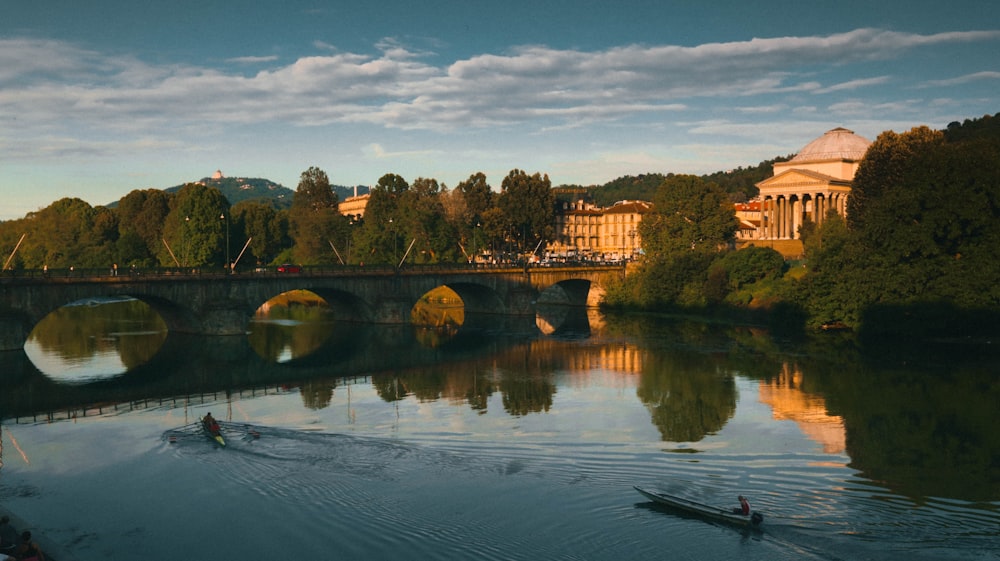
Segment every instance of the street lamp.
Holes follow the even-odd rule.
[[[230,236],[229,221],[225,213],[220,215],[220,220],[225,220],[226,224],[226,263],[225,267],[228,269],[229,273],[233,273],[230,258]]]
[[[478,231],[481,225],[479,222],[477,222],[473,232],[473,249],[471,259],[471,261],[474,268],[476,265],[476,250]]]
[[[389,219],[390,229],[392,234],[394,246],[393,261],[392,263],[395,268],[397,263],[396,258],[397,260],[397,238],[395,228],[393,224],[393,220],[392,218]]]
[[[635,250],[636,252],[635,242],[635,238],[637,234],[637,233],[636,229],[632,228],[629,232],[629,236],[631,239],[631,254],[634,258]]]
[[[190,216],[185,216],[185,223],[182,238],[184,242],[184,258],[182,266],[186,268],[188,264],[189,258],[189,246],[188,233],[190,220]]]

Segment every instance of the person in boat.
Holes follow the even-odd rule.
[[[21,535],[21,542],[15,554],[15,558],[21,561],[44,561],[45,558],[38,544],[32,541],[30,531],[24,531]]]
[[[733,508],[733,513],[748,516],[751,514],[751,506],[747,498],[743,495],[739,495],[738,498],[740,505],[739,507]]]
[[[219,433],[220,429],[218,422],[214,418],[210,412],[207,412],[203,419],[203,423],[205,427],[210,433],[214,434]]]

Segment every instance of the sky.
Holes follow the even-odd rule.
[[[116,201],[134,189],[165,188],[211,176],[217,169],[231,177],[263,177],[294,189],[303,171],[318,166],[337,185],[373,185],[385,173],[436,179],[451,187],[481,171],[496,190],[511,169],[548,174],[553,184],[602,184],[622,176],[646,173],[713,173],[791,154],[832,128],[842,126],[872,140],[885,131],[902,132],[923,124],[939,130],[949,123],[1000,112],[1000,2],[903,0],[822,2],[721,0],[503,1],[386,0],[354,3],[313,0],[152,0],[0,0],[0,220],[18,218],[68,196],[99,205]]]

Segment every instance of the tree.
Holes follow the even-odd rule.
[[[665,180],[658,190],[654,198],[652,211],[644,218],[639,227],[645,252],[667,254],[679,251],[697,251],[714,253],[729,245],[735,235],[738,225],[733,206],[725,192],[717,185],[692,175],[674,175]]]
[[[251,241],[248,250],[257,265],[272,263],[282,249],[289,245],[287,213],[277,211],[272,205],[258,201],[244,201],[237,204],[231,208],[230,213],[233,240],[238,241],[231,259],[235,260],[238,252],[246,241]]]
[[[163,237],[170,250],[165,247],[158,253],[161,264],[168,266],[178,265],[182,267],[200,267],[211,264],[224,265],[225,257],[225,222],[219,218],[228,212],[228,202],[217,188],[195,183],[190,183],[183,186],[171,200],[171,211],[165,220]]]
[[[501,186],[501,192],[497,200],[497,207],[501,209],[509,231],[507,235],[521,253],[531,252],[541,242],[551,241],[554,237],[554,222],[555,200],[548,175],[541,176],[538,172],[530,176],[522,170],[514,169],[504,179]]]
[[[471,225],[481,221],[482,215],[485,211],[491,207],[493,203],[493,194],[492,187],[488,184],[486,176],[481,171],[471,175],[467,180],[460,183],[455,189],[461,193],[466,206],[466,223]]]
[[[455,230],[447,223],[441,198],[441,187],[435,179],[417,178],[409,189],[400,194],[398,210],[401,229],[405,232],[403,240],[407,248],[413,242],[413,252],[409,258],[415,262],[434,263],[444,261],[455,261],[459,250],[455,244]]]
[[[338,213],[338,199],[331,186],[327,174],[317,167],[311,167],[302,174],[289,212],[290,232],[294,242],[293,255],[298,262],[305,264],[329,264],[339,262],[330,244],[337,240],[343,239],[348,230],[347,219]]]
[[[400,205],[400,197],[409,190],[409,185],[404,178],[395,174],[384,174],[371,191],[362,226],[355,239],[360,261],[371,263],[387,263],[396,264],[396,259],[405,248],[400,249],[404,233],[401,213],[406,212]]]

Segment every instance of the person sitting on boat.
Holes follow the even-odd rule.
[[[210,433],[215,434],[219,432],[220,428],[218,423],[209,411],[203,418],[203,423],[205,427]]]
[[[21,535],[21,543],[16,553],[16,559],[23,561],[42,561],[46,560],[37,543],[32,541],[30,531],[24,531]]]
[[[751,514],[751,508],[750,504],[748,500],[745,496],[741,495],[738,498],[740,505],[739,507],[733,508],[733,513],[737,514],[741,514],[747,516]]]

